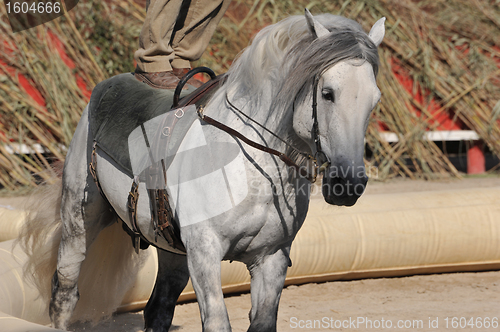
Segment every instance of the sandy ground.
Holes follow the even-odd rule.
[[[284,289],[281,299],[278,320],[278,331],[310,330],[315,331],[363,331],[386,330],[444,331],[449,330],[472,331],[500,331],[500,271],[473,273],[460,273],[346,281],[290,286]],[[435,182],[398,180],[385,183],[370,183],[367,189],[366,195],[381,193],[407,192],[500,186],[500,177],[485,177]],[[143,330],[143,321],[142,312],[116,315],[109,320],[93,327],[81,324],[71,327],[76,331],[118,331],[137,332]],[[233,331],[246,331],[249,325],[250,294],[243,294],[225,297]],[[178,304],[171,331],[202,331],[197,302]],[[19,200],[12,198],[0,198],[0,205],[19,206]]]
[[[278,331],[352,331],[397,330],[434,331],[457,330],[452,327],[454,316],[459,324],[462,317],[484,322],[493,318],[500,319],[500,272],[483,272],[481,273],[464,273],[361,280],[290,286],[284,289],[281,300],[278,319]],[[135,332],[142,331],[143,321],[142,312],[118,315],[94,328],[81,326],[75,331],[120,331]],[[248,314],[250,307],[250,294],[226,297],[226,303],[233,331],[246,331],[249,325]],[[186,303],[177,306],[171,331],[202,331],[197,303]],[[474,331],[478,330],[499,331],[500,328],[479,329],[474,327],[457,328],[461,331]],[[316,319],[316,328],[307,328],[308,324],[313,324]],[[435,328],[429,328],[429,322]],[[403,328],[397,329],[399,323]]]

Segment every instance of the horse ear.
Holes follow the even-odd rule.
[[[327,29],[320,23],[316,20],[307,8],[305,10],[305,15],[309,30],[316,40],[316,38],[321,38],[330,34],[330,31]]]
[[[385,22],[386,18],[384,17],[383,17],[376,22],[371,29],[368,36],[374,43],[377,47],[380,45],[384,37],[385,33]]]

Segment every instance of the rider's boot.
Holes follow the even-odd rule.
[[[144,72],[137,68],[134,74],[136,79],[151,86],[155,88],[162,89],[175,89],[177,86],[181,78],[189,72],[190,68],[175,68],[171,71],[155,72]],[[186,83],[196,88],[200,87],[203,83],[196,79],[192,78]]]

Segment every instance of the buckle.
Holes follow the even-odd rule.
[[[180,108],[176,110],[174,114],[178,119],[182,118],[184,115],[185,114],[183,108]]]
[[[167,137],[170,136],[171,132],[171,128],[169,127],[164,127],[161,132],[163,136]]]

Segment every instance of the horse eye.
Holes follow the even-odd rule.
[[[335,103],[335,97],[333,91],[324,89],[326,90],[324,90],[322,91],[322,95],[323,99],[327,100],[333,103],[334,101]]]

